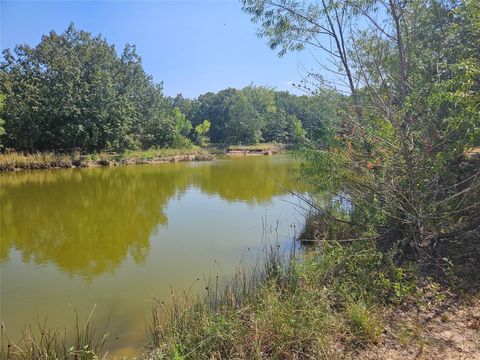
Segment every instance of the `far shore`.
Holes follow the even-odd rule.
[[[241,156],[264,155],[271,155],[280,153],[285,151],[288,145],[282,144],[261,143],[254,145],[238,145],[234,146],[232,145],[226,148],[225,154],[229,156]]]
[[[85,155],[80,154],[44,153],[38,153],[26,154],[14,152],[0,154],[0,171],[8,172],[9,171],[34,170],[98,167],[103,167],[125,165],[150,164],[155,164],[173,162],[198,161],[208,161],[213,159],[214,155],[203,149],[162,149],[158,150],[138,151],[130,151],[122,154],[110,153],[91,154]]]
[[[260,143],[262,144],[250,145],[227,146],[213,145],[206,148],[196,147],[176,149],[172,148],[143,150],[129,150],[123,153],[110,153],[104,152],[96,154],[65,153],[53,152],[44,152],[24,153],[13,151],[9,151],[4,153],[0,153],[0,172],[18,171],[25,170],[60,169],[73,168],[102,167],[125,165],[170,163],[193,161],[210,161],[214,159],[217,154],[232,156],[271,155],[280,153],[285,150],[286,146],[281,144]]]

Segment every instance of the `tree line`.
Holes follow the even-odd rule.
[[[214,143],[241,144],[253,144],[259,142],[270,142],[291,143],[295,141],[296,132],[300,128],[309,134],[310,138],[320,141],[324,132],[324,123],[327,117],[336,116],[333,110],[332,101],[337,101],[342,97],[335,91],[314,96],[297,96],[285,91],[276,91],[270,88],[250,85],[242,89],[227,88],[216,93],[210,92],[204,94],[193,100],[187,99],[181,95],[166,99],[172,107],[180,109],[195,127],[207,118],[210,123],[210,140]]]
[[[208,92],[195,99],[187,99],[180,94],[173,98],[164,96],[162,83],[156,84],[143,68],[141,58],[136,52],[135,46],[127,44],[121,53],[103,38],[75,28],[72,23],[64,33],[58,34],[53,31],[43,37],[37,46],[19,45],[12,50],[4,50],[0,70],[0,119],[0,144],[2,148],[28,152],[41,151],[79,151],[83,152],[120,151],[128,149],[147,149],[153,147],[184,147],[193,144],[206,145],[209,141],[222,144],[251,144],[259,142],[293,142],[296,129],[302,128],[313,138],[321,139],[322,134],[322,118],[329,116],[328,107],[332,99],[341,96],[334,92],[320,96],[297,96],[265,87],[252,85],[241,89],[228,88],[217,93]]]

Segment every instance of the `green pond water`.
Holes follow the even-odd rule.
[[[111,311],[108,329],[110,334],[105,347],[111,355],[137,356],[145,338],[145,324],[149,319],[154,299],[169,299],[171,289],[191,289],[200,292],[204,285],[203,279],[220,274],[227,278],[242,261],[246,263],[258,256],[267,241],[288,241],[302,222],[302,211],[291,203],[299,203],[287,190],[295,188],[295,176],[290,170],[298,166],[297,162],[286,156],[259,156],[215,160],[211,162],[185,163],[7,173],[0,173],[0,205],[1,319],[9,338],[19,340],[23,326],[47,319],[47,325],[52,328],[70,326],[74,323],[75,310],[83,320],[95,305],[94,323],[102,330]]]

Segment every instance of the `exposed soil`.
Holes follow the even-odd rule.
[[[357,359],[399,359],[480,360],[480,235],[478,228],[455,240],[437,244],[433,252],[423,259],[421,269],[424,279],[416,298],[382,313],[385,329],[377,345],[369,345],[361,350],[357,350],[352,358]],[[449,271],[445,265],[448,261],[452,266]],[[427,258],[433,259],[429,265]]]
[[[375,345],[369,345],[365,348],[357,351],[352,355],[351,359],[437,359],[445,360],[462,359],[480,359],[480,294],[468,295],[461,298],[455,297],[447,290],[438,289],[435,285],[431,285],[423,290],[422,300],[404,304],[384,315],[386,326],[379,343]]]

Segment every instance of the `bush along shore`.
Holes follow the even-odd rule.
[[[143,164],[174,162],[191,161],[208,161],[213,159],[214,155],[202,148],[198,147],[178,149],[158,149],[131,151],[127,151],[123,153],[115,153],[83,154],[76,153],[68,154],[49,152],[26,153],[8,152],[0,154],[0,171],[34,170],[41,169],[74,168],[101,166],[109,166]]]
[[[88,167],[163,163],[172,162],[197,161],[208,161],[213,160],[216,155],[225,155],[232,156],[239,155],[243,156],[254,155],[269,155],[278,154],[284,152],[289,146],[283,144],[271,143],[262,143],[254,145],[243,145],[235,146],[211,145],[207,147],[192,146],[183,148],[166,148],[143,150],[128,150],[122,153],[106,152],[91,154],[51,152],[46,152],[24,153],[12,151],[8,151],[4,153],[0,153],[0,171],[34,170],[42,169],[77,168]]]

